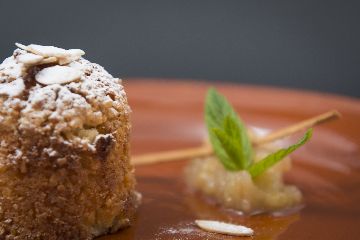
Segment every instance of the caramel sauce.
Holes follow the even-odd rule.
[[[266,128],[279,128],[333,108],[337,109],[345,116],[341,120],[316,128],[312,140],[300,150],[293,155],[294,163],[292,169],[285,177],[285,181],[299,187],[304,197],[304,204],[303,208],[276,216],[269,214],[262,214],[251,216],[244,216],[225,209],[205,199],[200,195],[189,192],[185,185],[183,171],[187,160],[170,163],[136,167],[136,174],[138,183],[137,188],[143,195],[143,202],[139,209],[133,226],[117,233],[99,238],[104,240],[119,239],[157,240],[176,239],[192,240],[203,239],[327,239],[357,239],[360,234],[360,130],[357,126],[360,119],[360,105],[358,100],[303,92],[263,88],[223,85],[218,88],[231,100],[247,123]],[[203,98],[208,85],[182,82],[164,83],[154,81],[125,82],[130,104],[133,110],[133,131],[132,138],[133,154],[195,146],[199,145],[206,136],[202,121]],[[205,232],[197,228],[193,223],[195,219],[212,219],[241,224],[253,228],[256,234],[251,238],[232,237]]]

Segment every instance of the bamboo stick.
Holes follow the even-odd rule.
[[[135,165],[143,165],[162,162],[174,161],[189,158],[211,155],[213,151],[210,145],[202,145],[204,146],[183,149],[166,151],[154,153],[151,153],[133,157],[131,162]]]
[[[336,110],[332,110],[309,119],[302,121],[290,126],[274,131],[263,137],[256,139],[253,140],[253,144],[258,145],[265,144],[273,141],[278,140],[291,135],[295,133],[312,127],[322,123],[336,119],[340,117],[340,113]]]
[[[133,157],[131,162],[135,165],[143,165],[164,162],[174,161],[183,159],[201,157],[211,155],[213,151],[209,143],[202,146],[184,149],[165,151],[154,153],[145,154]],[[295,124],[272,132],[269,134],[263,137],[251,140],[254,145],[260,145],[268,143],[276,140],[281,139],[302,130],[307,129],[322,123],[330,121],[336,119],[340,117],[340,112],[333,110]]]

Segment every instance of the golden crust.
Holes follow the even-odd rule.
[[[132,167],[129,160],[130,110],[120,80],[114,78],[102,68],[83,59],[76,61],[77,67],[82,67],[83,75],[81,81],[62,85],[43,86],[33,81],[37,66],[27,70],[24,78],[26,89],[17,97],[6,95],[0,95],[0,239],[91,239],[95,236],[115,231],[129,225],[139,201],[138,195],[134,189],[135,181]],[[0,85],[14,80],[0,67]]]

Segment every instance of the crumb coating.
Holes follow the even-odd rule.
[[[17,49],[12,56],[6,59],[0,66],[0,239],[91,239],[95,236],[116,231],[123,227],[128,226],[140,199],[134,189],[135,181],[129,157],[130,111],[125,93],[120,79],[114,78],[100,66],[80,58],[66,65],[81,71],[81,79],[64,84],[41,85],[34,78],[39,71],[56,63],[29,66],[18,61],[20,56],[26,54],[25,50]]]

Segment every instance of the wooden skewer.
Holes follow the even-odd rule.
[[[211,155],[214,152],[209,144],[198,147],[189,148],[178,150],[174,150],[154,153],[146,154],[138,156],[133,157],[131,162],[135,165],[142,165],[163,162],[174,161],[183,159],[190,158],[205,156]]]
[[[135,165],[141,165],[173,161],[189,158],[193,158],[207,156],[213,154],[213,151],[209,143],[202,146],[198,147],[176,150],[153,153],[136,156],[132,157],[132,163]],[[269,134],[263,137],[255,139],[251,139],[254,145],[259,145],[271,142],[285,137],[305,129],[307,129],[319,124],[336,119],[340,117],[340,112],[333,110],[295,124],[272,132]]]
[[[310,128],[321,123],[336,119],[340,117],[340,113],[336,110],[332,110],[332,111],[327,112],[306,120],[302,121],[290,126],[274,131],[263,137],[256,139],[253,140],[253,144],[258,145],[260,145],[271,142],[275,140],[281,139],[288,136],[300,131],[303,130]]]

